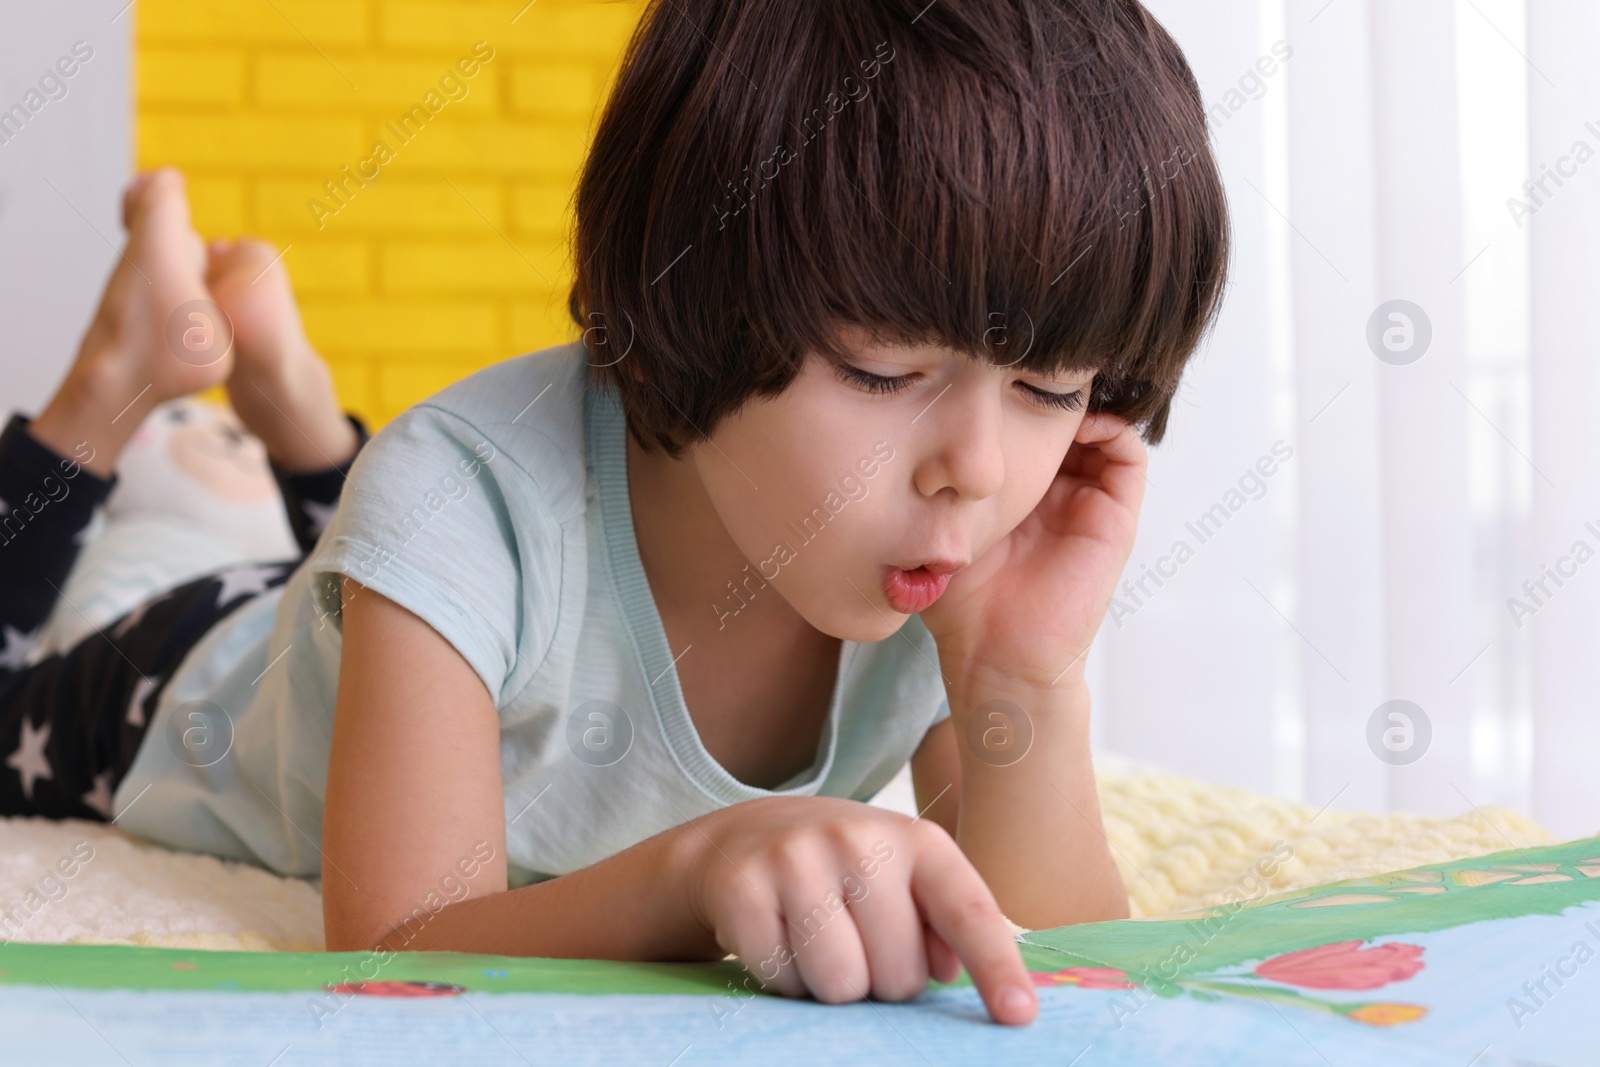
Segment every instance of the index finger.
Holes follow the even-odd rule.
[[[931,927],[943,938],[964,965],[992,1018],[1007,1025],[1027,1025],[1037,1016],[1038,1004],[1033,984],[1008,925],[986,883],[952,840],[945,846],[920,852],[911,876],[911,894]]]

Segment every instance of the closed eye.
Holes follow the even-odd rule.
[[[1039,400],[1044,406],[1071,412],[1081,411],[1085,396],[1085,391],[1081,389],[1065,394],[1039,389],[1024,383],[1018,382],[1021,387]]]
[[[845,363],[839,363],[835,365],[842,380],[876,394],[894,394],[910,386],[919,375],[915,373],[892,377],[876,375]],[[1080,389],[1070,393],[1058,393],[1037,388],[1026,383],[1015,383],[1040,406],[1052,409],[1073,412],[1081,410],[1085,397],[1084,389]]]

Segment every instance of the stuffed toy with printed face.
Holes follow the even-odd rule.
[[[149,414],[118,461],[119,483],[105,504],[107,520],[157,514],[191,520],[233,546],[247,559],[292,559],[298,552],[262,442],[245,431],[233,410],[188,396],[161,405]]]
[[[82,547],[33,654],[37,657],[64,650],[148,600],[195,578],[254,562],[294,561],[300,554],[261,441],[244,431],[233,410],[188,396],[158,406],[150,412],[118,459],[116,487],[79,539]]]

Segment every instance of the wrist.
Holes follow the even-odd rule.
[[[971,775],[987,776],[997,770],[1015,777],[1016,769],[1026,759],[1031,768],[1046,769],[1065,761],[1072,764],[1088,746],[1090,703],[1089,691],[1081,679],[1065,680],[1053,687],[1040,688],[992,675],[968,675],[955,678],[947,692],[964,781]]]
[[[705,904],[704,876],[709,856],[715,855],[714,847],[703,828],[692,822],[686,822],[667,831],[660,837],[659,870],[661,877],[655,880],[656,899],[661,902],[661,911],[684,908],[686,921],[709,943],[715,940],[715,929]]]
[[[950,670],[947,691],[953,715],[992,701],[1009,701],[1027,708],[1049,711],[1079,705],[1087,706],[1088,688],[1081,660],[1073,666],[1047,680],[1035,672],[999,668],[970,662]]]
[[[1084,683],[1088,650],[1086,646],[1070,659],[1064,655],[1057,661],[1030,664],[1014,662],[949,644],[936,642],[940,664],[947,677],[969,687],[996,690],[1034,691],[1043,694],[1050,694]]]

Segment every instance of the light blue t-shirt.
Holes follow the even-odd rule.
[[[213,628],[179,665],[157,702],[149,731],[113,802],[119,825],[134,834],[177,848],[248,860],[285,874],[316,875],[341,644],[338,574],[346,574],[423,618],[459,651],[485,683],[499,715],[508,861],[512,886],[581,869],[665,829],[729,804],[771,795],[819,795],[869,800],[905,764],[930,727],[949,714],[933,640],[918,616],[879,643],[843,641],[831,704],[813,765],[773,791],[739,782],[706,751],[685,706],[676,666],[637,551],[627,484],[625,422],[615,397],[590,384],[583,347],[574,342],[489,366],[403,413],[366,444],[350,471],[337,512],[313,552],[281,588],[259,595]]]

